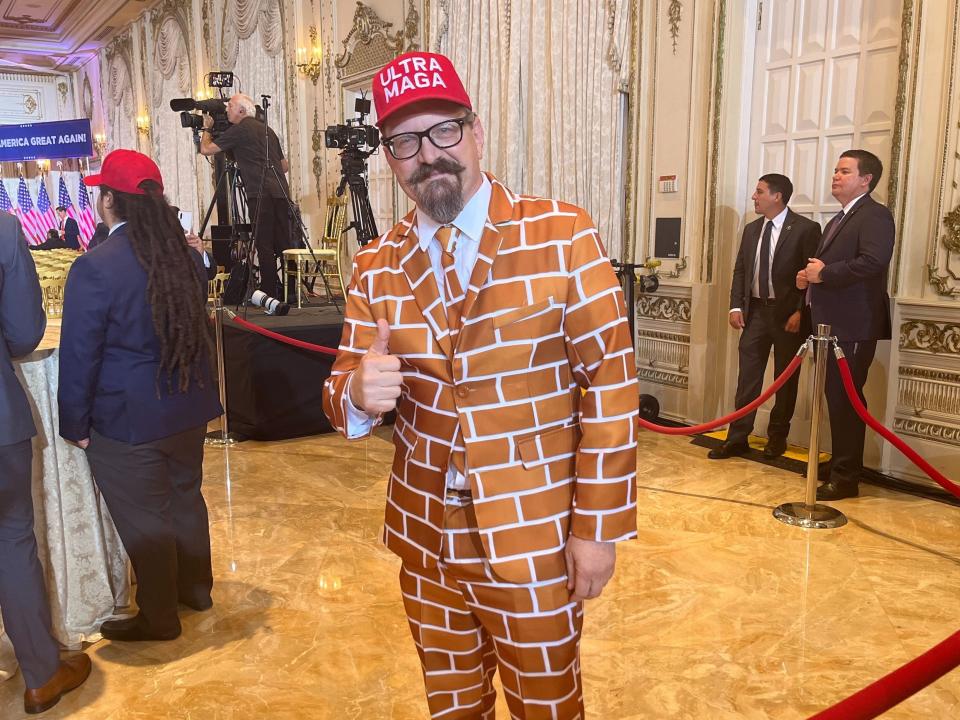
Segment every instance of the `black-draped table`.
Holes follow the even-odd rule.
[[[322,409],[322,384],[329,375],[334,357],[291,346],[263,336],[237,325],[224,316],[224,352],[229,430],[242,439],[275,440],[331,432],[332,428]],[[331,306],[294,308],[285,317],[269,316],[258,308],[248,308],[245,320],[288,337],[335,349],[339,345],[344,315]],[[243,317],[243,307],[238,314]]]

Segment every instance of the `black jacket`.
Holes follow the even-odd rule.
[[[820,323],[831,324],[831,333],[843,341],[857,342],[891,338],[891,320],[887,289],[888,271],[894,245],[895,229],[893,217],[887,207],[875,201],[868,193],[842,218],[838,229],[826,245],[822,243],[815,255],[825,263],[821,276],[823,282],[811,285],[811,313],[814,326]]]
[[[803,307],[804,293],[796,288],[796,274],[807,265],[808,258],[813,256],[821,237],[820,226],[815,222],[788,209],[777,244],[771,269],[771,281],[776,299],[774,313],[777,320],[783,323],[795,312]],[[765,218],[761,217],[745,226],[735,265],[730,298],[730,308],[741,308],[745,318],[749,315],[755,260]]]

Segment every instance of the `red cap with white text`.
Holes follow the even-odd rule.
[[[377,116],[376,124],[381,127],[385,120],[396,111],[415,102],[426,100],[442,100],[455,103],[472,110],[471,101],[451,61],[444,55],[426,52],[409,52],[398,56],[380,70],[373,78],[373,95]]]

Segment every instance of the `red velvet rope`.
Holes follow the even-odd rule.
[[[923,654],[837,704],[811,717],[810,720],[868,720],[875,718],[932,683],[960,665],[960,630]],[[936,482],[956,496],[960,498],[960,487],[945,477],[898,437],[870,415],[857,392],[846,357],[838,356],[837,361],[844,388],[853,407],[862,420],[899,450]]]
[[[960,665],[960,630],[923,654],[837,704],[812,716],[809,720],[869,720],[880,715]]]
[[[892,444],[912,462],[922,470],[932,479],[953,495],[960,498],[960,486],[950,480],[937,470],[901,439],[885,427],[870,414],[857,393],[847,359],[843,357],[838,357],[837,361],[844,387],[850,401],[860,418],[875,431]]]
[[[278,341],[286,344],[315,352],[335,356],[339,353],[337,350],[307,342],[288,337],[261,327],[247,321],[234,315],[232,319],[235,323],[247,329]]]
[[[642,418],[639,419],[639,423],[642,428],[666,435],[691,435],[706,432],[731,422],[752,412],[772,397],[789,379],[799,368],[804,357],[798,354],[775,380],[768,389],[752,402],[736,411],[725,416],[706,423],[687,427],[666,427],[652,423]]]

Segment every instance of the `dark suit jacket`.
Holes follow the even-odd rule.
[[[858,342],[891,338],[891,321],[887,286],[888,270],[894,246],[895,229],[893,217],[887,207],[877,202],[868,193],[843,218],[837,231],[826,245],[818,248],[816,256],[824,262],[825,266],[821,274],[822,282],[811,286],[811,313],[814,326],[823,323],[831,325],[831,333],[843,341]]]
[[[0,446],[18,443],[33,437],[36,431],[27,397],[14,371],[11,358],[25,355],[33,351],[42,339],[46,324],[46,317],[36,270],[19,222],[14,216],[0,211],[0,337],[0,432]]]
[[[79,226],[76,220],[68,216],[64,222],[64,235],[63,239],[66,247],[78,250],[80,249],[80,231]]]
[[[59,393],[60,435],[74,441],[89,437],[91,427],[106,437],[122,442],[138,444],[170,436],[206,423],[220,414],[221,408],[209,362],[201,362],[202,386],[195,380],[184,394],[178,391],[176,374],[172,379],[173,391],[168,390],[166,373],[160,374],[160,342],[155,331],[147,291],[147,273],[137,260],[126,233],[126,225],[112,233],[108,242],[81,256],[73,263],[66,282],[62,325]],[[206,274],[199,254],[191,250],[199,280],[206,284]]]
[[[796,288],[796,274],[806,266],[808,258],[813,256],[821,237],[820,226],[815,222],[788,209],[777,244],[771,269],[771,279],[776,299],[774,313],[777,320],[783,323],[795,312],[803,307],[804,293]],[[745,318],[749,315],[755,261],[765,218],[761,217],[745,226],[737,256],[731,288],[730,308],[741,308]]]

